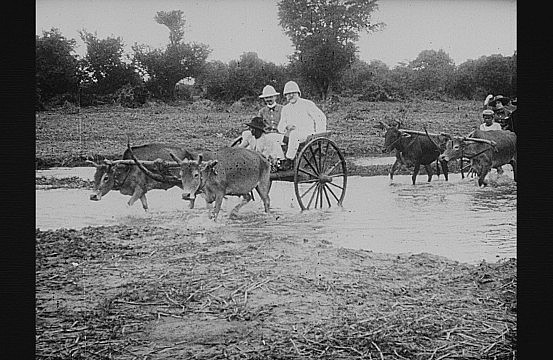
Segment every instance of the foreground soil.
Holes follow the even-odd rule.
[[[517,280],[515,259],[492,264],[468,265],[427,254],[399,256],[333,247],[327,242],[313,242],[308,239],[268,237],[249,242],[225,240],[226,227],[198,230],[183,229],[178,231],[149,226],[141,227],[113,226],[77,230],[36,231],[36,359],[43,359],[361,359],[516,359],[516,294]]]

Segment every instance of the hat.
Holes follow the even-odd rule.
[[[297,83],[293,81],[289,81],[285,84],[283,92],[284,96],[285,95],[289,93],[293,93],[296,92],[300,94],[301,96],[301,92]]]
[[[492,100],[494,96],[491,94],[489,94],[486,98],[484,102],[484,106],[488,105],[491,100]]]
[[[502,96],[503,95],[498,95],[488,102],[489,107],[490,106],[495,107],[497,102],[499,101],[500,102],[504,105],[506,105],[510,102],[510,98]]]
[[[259,96],[259,98],[263,98],[273,96],[279,95],[281,93],[276,92],[276,91],[273,86],[269,85],[267,85],[263,88],[262,95]]]
[[[487,109],[483,111],[482,114],[484,116],[493,116],[494,114],[493,110]]]
[[[254,116],[251,121],[252,122],[246,123],[247,126],[258,129],[264,132],[265,132],[265,128],[266,126],[264,122],[262,117]]]

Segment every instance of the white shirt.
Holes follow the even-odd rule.
[[[498,123],[494,122],[489,126],[488,126],[484,123],[481,124],[479,129],[483,131],[498,130],[502,130],[501,125]]]
[[[312,134],[326,131],[326,125],[327,119],[324,113],[311,101],[299,97],[295,103],[289,103],[283,107],[280,121],[278,125],[278,131],[284,133],[288,125],[293,125],[297,128],[294,131],[305,134]]]
[[[251,150],[257,151],[264,155],[267,159],[270,156],[275,159],[285,158],[284,157],[282,150],[278,142],[276,142],[265,134],[263,134],[260,138],[256,139],[248,129],[242,133],[242,141],[239,145],[239,147],[244,147]]]

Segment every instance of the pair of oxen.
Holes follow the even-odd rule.
[[[183,199],[190,202],[189,207],[193,209],[196,195],[200,194],[205,198],[207,205],[216,202],[210,217],[216,220],[224,197],[228,195],[241,196],[243,200],[232,210],[230,217],[235,216],[240,208],[252,199],[252,189],[256,189],[264,204],[265,212],[269,212],[270,202],[269,196],[270,184],[270,164],[266,158],[259,153],[248,149],[233,147],[225,147],[213,152],[194,155],[182,146],[160,143],[132,147],[128,144],[121,160],[104,160],[99,163],[88,161],[96,167],[94,178],[94,187],[89,199],[98,201],[111,190],[118,190],[124,195],[132,195],[127,205],[132,206],[139,198],[144,209],[148,210],[146,194],[151,189],[167,189],[177,186],[183,189]]]
[[[448,161],[469,159],[471,170],[475,172],[478,178],[478,186],[487,186],[485,177],[493,167],[500,171],[502,165],[508,164],[512,165],[515,182],[517,178],[516,159],[516,135],[513,131],[503,130],[487,131],[475,130],[466,136],[456,137],[446,133],[434,134],[419,131],[400,129],[401,125],[398,121],[393,125],[388,125],[380,121],[381,126],[386,129],[383,151],[385,153],[396,150],[396,160],[390,169],[390,178],[393,179],[393,175],[399,165],[414,166],[412,181],[414,185],[421,165],[425,167],[430,183],[432,176],[431,163],[435,161],[438,177],[440,164],[446,180],[448,180]]]

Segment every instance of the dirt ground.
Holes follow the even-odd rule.
[[[516,355],[516,260],[476,266],[463,264],[428,254],[392,255],[333,247],[329,242],[314,242],[308,239],[272,236],[248,242],[227,237],[225,227],[202,230],[171,230],[149,226],[142,227],[112,226],[77,230],[36,231],[36,359],[72,358],[77,359],[335,359],[339,358],[432,359],[514,359]]]
[[[428,254],[394,255],[333,247],[330,242],[286,235],[243,236],[227,227],[190,228],[185,225],[177,230],[148,225],[95,227],[49,231],[36,230],[36,359],[408,359],[515,359],[517,352],[517,259],[490,264],[469,265]],[[124,150],[128,119],[134,119],[133,133],[137,143],[160,140],[172,127],[189,136],[194,128],[194,137],[188,137],[192,149],[216,147],[236,136],[236,124],[249,120],[248,110],[237,113],[218,112],[191,124],[191,113],[181,114],[178,109],[151,108],[138,110],[85,110],[80,113],[37,113],[37,168],[55,165],[78,165],[84,155],[115,157]],[[458,135],[472,128],[471,119],[479,113],[470,102],[449,104],[353,104],[327,111],[335,119],[336,141],[348,156],[363,156],[378,153],[382,140],[373,123],[400,116],[417,131],[424,122],[432,133],[444,129]],[[91,183],[73,178],[59,181],[37,179],[37,186],[89,187]],[[72,123],[62,131],[60,125]]]

